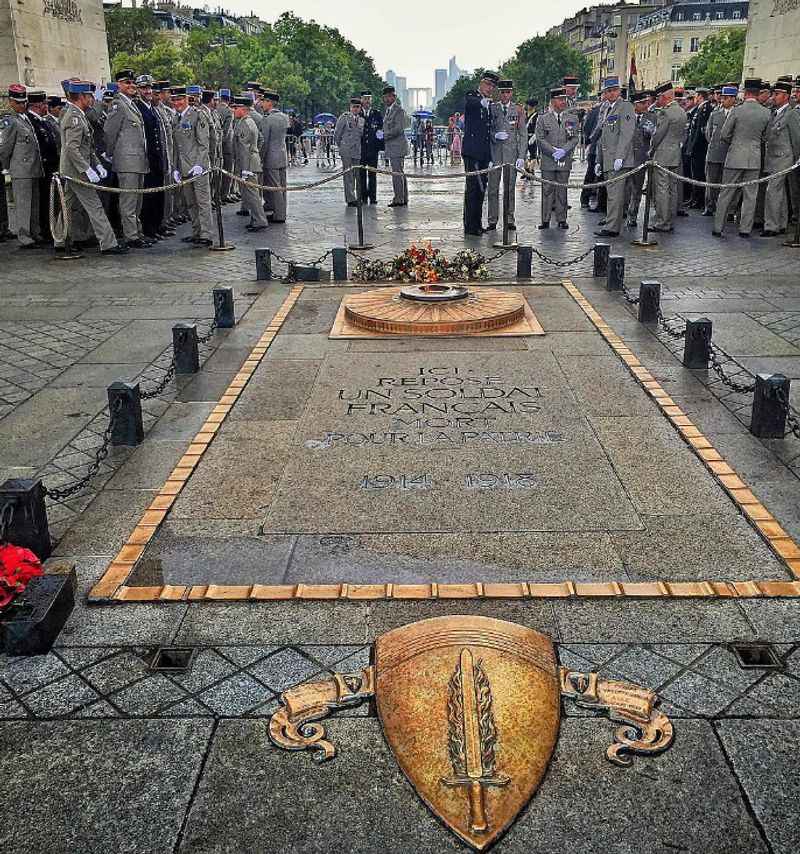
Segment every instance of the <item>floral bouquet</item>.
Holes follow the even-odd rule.
[[[405,283],[430,284],[455,281],[464,282],[488,279],[485,257],[476,251],[462,250],[449,259],[429,242],[421,245],[413,244],[401,254],[387,261],[360,258],[352,274],[353,280],[361,282],[384,281],[397,281]]]
[[[0,543],[0,609],[10,603],[16,596],[23,591],[32,578],[43,574],[43,569],[39,560],[35,554],[27,549],[6,543]]]

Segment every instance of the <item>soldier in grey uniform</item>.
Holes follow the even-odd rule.
[[[508,191],[509,209],[509,229],[515,230],[515,191],[518,175],[517,171],[524,168],[527,149],[526,115],[524,109],[513,101],[513,80],[500,80],[498,84],[499,100],[490,105],[491,129],[491,151],[493,165],[509,164],[513,166],[510,188],[504,187],[504,193]],[[488,173],[488,230],[495,230],[499,217],[499,193],[502,171],[498,170]]]
[[[218,104],[216,110],[221,122],[222,142],[222,166],[225,171],[232,172],[234,167],[234,111],[230,106],[232,96],[230,89],[220,88],[218,95]],[[223,174],[221,194],[223,203],[235,201],[237,196],[232,179]]]
[[[608,178],[626,174],[635,165],[634,150],[634,137],[636,125],[634,106],[621,98],[621,89],[618,77],[608,77],[603,84],[603,91],[609,106],[602,128],[599,143],[599,149],[603,174]],[[619,236],[625,212],[625,180],[620,180],[607,186],[607,213],[604,227],[594,233],[599,236],[614,237]]]
[[[233,98],[235,122],[235,128],[233,132],[233,147],[234,161],[231,167],[239,177],[252,183],[262,184],[262,162],[259,150],[259,131],[251,116],[252,99],[247,93]],[[262,231],[268,227],[268,222],[264,212],[259,191],[241,183],[242,202],[250,212],[251,218],[246,230],[251,231]]]
[[[653,115],[648,111],[652,98],[650,91],[644,90],[633,94],[632,99],[635,115],[635,124],[633,140],[633,152],[634,168],[647,162],[652,135],[655,129],[655,121]],[[643,189],[647,171],[643,169],[627,177],[625,190],[627,217],[627,227],[636,227]]]
[[[84,112],[92,103],[92,84],[84,81],[69,81],[67,88],[68,103],[62,110],[59,122],[60,126],[61,146],[59,171],[63,175],[98,185],[107,174],[95,151],[91,126]],[[96,190],[66,181],[65,186],[65,199],[72,229],[79,220],[78,211],[84,211],[99,242],[101,254],[126,254],[129,247],[119,245]],[[84,238],[84,233],[76,232],[75,237]],[[57,242],[56,249],[64,247]]]
[[[683,109],[674,99],[674,85],[670,82],[661,84],[654,90],[657,98],[658,120],[651,141],[649,156],[662,166],[675,173],[680,173],[682,160],[681,147],[684,138],[686,123],[686,115]],[[670,177],[657,168],[654,172],[654,186],[655,218],[651,230],[658,232],[671,232],[678,208],[680,190],[677,179]]]
[[[279,110],[280,95],[276,92],[268,90],[264,92],[263,103],[265,112],[264,129],[264,148],[265,152],[263,162],[265,166],[264,182],[267,186],[286,187],[288,158],[286,144],[286,138],[289,122],[287,115]],[[286,219],[287,195],[286,190],[265,191],[266,208],[272,211],[269,220],[274,223],[284,223]]]
[[[566,94],[564,88],[560,87],[550,90],[550,108],[537,119],[536,135],[539,148],[542,178],[551,181],[555,181],[565,186],[557,188],[551,184],[543,184],[540,230],[549,228],[552,211],[555,210],[558,227],[567,230],[567,189],[573,158],[573,151],[578,142],[577,128],[570,129],[567,125]]]
[[[773,97],[774,111],[766,131],[765,162],[765,170],[768,175],[790,168],[800,159],[800,112],[791,108],[790,101],[792,86],[790,82],[778,80],[773,87]],[[765,219],[762,237],[772,237],[785,232],[788,222],[787,175],[778,177],[771,178],[767,185],[765,200]]]
[[[262,178],[266,171],[266,136],[265,117],[261,99],[264,89],[261,85],[253,81],[245,85],[245,91],[251,95],[253,102],[250,115],[256,125],[259,132],[259,150],[262,161]],[[265,211],[270,209],[268,204],[271,200],[267,190],[262,191]],[[237,215],[245,216],[249,214],[242,201]]]
[[[144,179],[149,170],[143,119],[133,100],[136,93],[135,74],[131,69],[124,69],[116,74],[118,89],[104,124],[105,149],[117,177],[120,189],[142,190]],[[121,193],[119,197],[120,220],[125,241],[130,247],[143,248],[151,246],[152,242],[143,237],[140,218],[143,196],[139,193]]]
[[[192,235],[181,239],[200,247],[212,245],[212,220],[210,187],[208,173],[210,166],[210,136],[209,119],[196,107],[188,104],[187,87],[171,87],[171,96],[176,115],[174,126],[174,166],[173,177],[176,182],[188,177],[203,176],[184,186],[183,190],[192,225]]]
[[[759,178],[762,160],[762,145],[771,116],[770,111],[758,102],[762,82],[752,77],[744,80],[744,102],[733,108],[726,120],[721,133],[721,140],[729,146],[723,170],[723,183],[739,183]],[[758,194],[758,185],[741,186],[742,200],[739,227],[740,236],[749,237],[753,224]],[[735,186],[721,190],[715,217],[713,236],[722,237],[729,207],[740,190]]]
[[[721,90],[721,104],[712,111],[704,130],[708,145],[706,157],[706,180],[710,183],[717,184],[722,183],[723,168],[728,148],[727,144],[722,141],[722,130],[725,122],[730,112],[734,107],[738,93],[738,86],[723,86]],[[720,189],[711,187],[706,187],[704,216],[713,216],[716,210]]]
[[[334,132],[334,138],[339,150],[343,169],[347,170],[361,163],[361,139],[365,123],[361,112],[361,102],[360,98],[355,97],[350,99],[350,110],[341,114],[336,124]],[[343,177],[345,198],[348,206],[357,206],[356,195],[356,171],[346,171]]]
[[[400,207],[408,205],[408,191],[407,180],[403,174],[404,170],[404,160],[408,153],[408,142],[405,135],[406,115],[401,103],[397,98],[395,87],[387,85],[382,88],[383,101],[386,107],[386,111],[383,118],[383,129],[376,134],[379,139],[383,139],[385,154],[392,172],[393,196],[390,207]]]
[[[0,170],[9,170],[15,202],[17,237],[22,249],[32,248],[41,243],[39,208],[39,181],[44,175],[41,155],[38,140],[30,118],[27,114],[27,91],[19,83],[8,88],[8,99],[13,112],[0,120]]]

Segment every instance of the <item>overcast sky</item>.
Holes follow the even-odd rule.
[[[379,74],[383,76],[388,68],[407,77],[409,86],[434,87],[433,69],[446,66],[449,58],[455,54],[460,68],[494,67],[511,56],[517,44],[532,36],[545,33],[549,27],[586,5],[578,0],[559,3],[542,0],[505,0],[495,6],[476,0],[409,0],[399,3],[370,0],[293,0],[291,10],[300,17],[336,27],[358,47],[364,49],[373,57]],[[263,19],[273,21],[286,7],[250,0],[228,0],[222,5],[234,13],[246,14],[251,11]]]

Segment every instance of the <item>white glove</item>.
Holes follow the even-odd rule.
[[[193,177],[201,175],[204,171],[202,166],[196,163],[189,172],[189,176]]]
[[[494,165],[492,161],[489,161],[487,169],[492,169]]]
[[[96,184],[100,182],[100,177],[96,171],[92,168],[90,166],[86,171],[87,178],[92,184]]]
[[[525,164],[525,160],[522,158],[520,158],[516,160],[515,164],[515,168],[518,170],[524,170]]]
[[[623,166],[623,160],[622,158],[618,158],[614,160],[614,162],[613,167],[614,171],[620,171]]]
[[[500,131],[500,132],[495,133],[495,139],[499,141],[504,141],[508,139],[509,135],[508,133],[504,131]]]
[[[181,181],[181,175],[180,171],[176,170],[174,171],[173,172],[173,178],[176,183],[180,183]]]
[[[598,177],[602,176],[603,171],[602,168],[602,164],[597,163],[595,167],[595,175]]]
[[[254,177],[254,173],[250,171],[243,170],[241,174],[241,178],[248,179]]]
[[[560,148],[555,148],[552,155],[554,160],[560,161],[565,157],[566,153],[564,149]]]
[[[101,179],[105,179],[108,174],[107,170],[100,164],[98,162],[96,170],[99,175]]]
[[[384,139],[384,133],[382,130],[378,130],[377,132],[376,130],[376,137],[379,141]]]
[[[111,157],[110,159],[106,152],[102,152],[99,156],[100,156],[100,158],[108,162],[111,162]]]
[[[491,102],[489,98],[485,97],[481,99],[481,104],[483,107],[488,109]]]

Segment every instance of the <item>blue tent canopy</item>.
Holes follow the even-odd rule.
[[[434,117],[434,113],[430,111],[424,110],[418,110],[411,114],[415,117],[423,119],[429,119]]]
[[[337,117],[330,113],[320,113],[315,116],[313,120],[315,124],[321,123],[332,122],[336,123]]]

